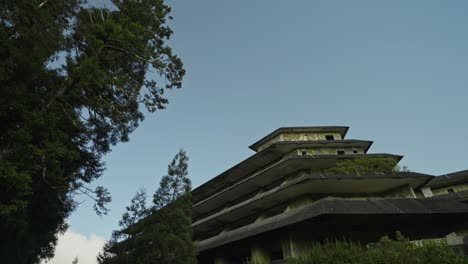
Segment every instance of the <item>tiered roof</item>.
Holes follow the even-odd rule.
[[[279,128],[250,146],[257,153],[205,183],[192,191],[193,205],[193,230],[196,237],[212,237],[228,227],[233,228],[251,224],[258,215],[258,211],[266,211],[269,215],[279,214],[284,210],[288,201],[302,195],[322,195],[358,193],[368,195],[374,193],[381,193],[405,185],[416,187],[428,181],[427,175],[420,174],[390,175],[368,175],[357,178],[350,175],[326,175],[323,170],[332,167],[339,161],[359,157],[393,158],[398,162],[403,156],[384,153],[366,154],[373,142],[366,140],[344,139],[349,128],[345,126],[320,126],[318,127],[285,127]],[[287,177],[296,177],[292,181],[284,182]]]

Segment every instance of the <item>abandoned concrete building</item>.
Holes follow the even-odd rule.
[[[332,239],[345,239],[369,243],[377,241],[380,237],[400,231],[412,240],[443,239],[455,247],[468,250],[468,170],[436,177],[416,172],[358,173],[331,173],[327,171],[341,161],[362,158],[393,158],[396,164],[403,156],[383,153],[367,153],[373,142],[365,140],[344,139],[349,127],[339,126],[318,127],[289,127],[279,128],[249,147],[257,153],[193,190],[193,231],[195,243],[199,253],[199,263],[206,264],[244,263],[248,259],[257,263],[282,263],[286,259],[304,254],[312,243]]]

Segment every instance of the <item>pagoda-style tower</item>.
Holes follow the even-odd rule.
[[[285,259],[303,254],[312,242],[326,239],[341,238],[372,242],[384,235],[399,230],[413,239],[440,237],[463,227],[468,228],[468,205],[457,200],[425,198],[421,190],[434,176],[411,172],[372,173],[363,175],[326,173],[327,169],[334,167],[339,161],[360,158],[389,158],[398,162],[403,156],[383,153],[368,154],[372,141],[345,139],[348,127],[342,126],[321,126],[317,127],[284,127],[276,130],[250,146],[256,153],[192,191],[193,203],[193,233],[199,253],[200,264],[244,263],[248,258],[259,263],[280,262]],[[452,216],[450,224],[441,225]]]

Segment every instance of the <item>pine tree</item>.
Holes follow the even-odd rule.
[[[170,9],[162,0],[129,1],[109,0],[110,9],[96,7],[84,0],[1,0],[0,6],[0,234],[7,239],[0,239],[0,253],[3,263],[38,263],[43,259],[52,258],[58,234],[67,228],[66,219],[78,206],[76,195],[86,195],[95,201],[95,210],[100,215],[107,213],[106,204],[111,201],[109,192],[104,187],[90,188],[91,183],[102,175],[104,168],[102,156],[109,152],[112,146],[129,140],[129,136],[144,118],[142,110],[145,106],[150,113],[163,108],[169,103],[164,96],[165,90],[180,87],[184,71],[182,63],[166,43],[173,31],[166,25]]]
[[[190,193],[181,196],[166,206],[151,215],[141,228],[143,233],[134,253],[136,257],[136,263],[141,264],[150,264],[154,263],[167,264],[193,264],[197,263],[195,248],[192,239],[192,231],[191,227],[192,221],[192,206]]]
[[[118,244],[130,238],[130,236],[128,233],[128,229],[135,225],[135,224],[149,215],[151,211],[146,205],[147,194],[145,188],[140,188],[133,198],[131,200],[130,205],[126,207],[126,212],[122,215],[122,219],[118,222],[119,230],[113,230],[110,240],[105,243],[104,247],[103,252],[98,255],[98,263],[128,263],[129,259],[127,258],[118,260],[121,262],[117,262],[117,260],[113,260],[115,254],[111,252]],[[123,248],[120,250],[125,251],[130,250],[127,248]]]
[[[98,258],[100,264],[116,264],[125,263],[148,264],[156,263],[161,264],[189,264],[196,263],[196,255],[193,243],[191,226],[192,220],[192,205],[190,192],[191,184],[188,174],[188,158],[184,150],[180,150],[168,166],[168,174],[162,177],[159,188],[154,195],[154,205],[149,216],[145,217],[148,211],[145,206],[141,206],[144,197],[137,196],[132,201],[133,206],[127,207],[127,211],[119,223],[120,230],[114,232],[111,238]]]
[[[162,177],[159,189],[155,193],[153,197],[154,209],[158,210],[162,208],[182,195],[186,194],[190,191],[191,187],[191,180],[187,177],[188,173],[188,158],[185,151],[181,149],[176,155],[168,166],[168,173]]]
[[[192,238],[192,231],[191,227],[192,221],[191,182],[188,176],[188,158],[185,151],[180,149],[168,166],[168,170],[167,175],[163,176],[160,183],[160,186],[153,196],[154,212],[145,227],[143,241],[135,254],[137,255],[137,263],[146,264],[154,263],[169,264],[189,264],[196,263],[196,256]]]

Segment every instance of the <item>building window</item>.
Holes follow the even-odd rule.
[[[454,193],[454,189],[447,189],[448,193]]]
[[[359,152],[355,149],[353,149],[353,153],[356,154]]]
[[[327,141],[332,140],[334,140],[334,136],[332,135],[326,135],[325,137]]]
[[[303,151],[301,152],[303,156],[307,155],[307,152],[305,151]]]
[[[343,150],[337,150],[337,154],[340,155],[344,155],[345,153],[345,151]]]

